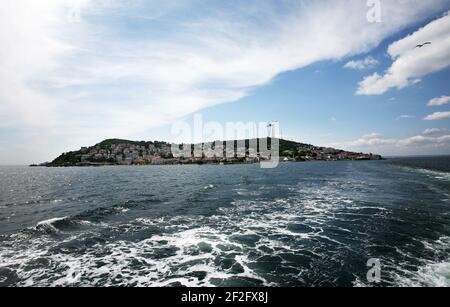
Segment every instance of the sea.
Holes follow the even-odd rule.
[[[257,165],[146,166],[82,168],[60,168],[0,167],[0,287],[53,286],[75,286],[172,287],[189,286],[212,287],[353,287],[450,286],[450,157],[412,157],[408,158],[392,158],[382,161],[359,161],[284,163],[274,169],[262,169]],[[379,278],[368,278],[374,259]]]

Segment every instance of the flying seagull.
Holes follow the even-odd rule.
[[[432,43],[430,42],[425,42],[427,43],[419,44],[414,48],[421,48],[425,46],[425,45],[429,45]]]

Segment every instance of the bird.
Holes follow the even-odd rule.
[[[421,48],[425,46],[426,45],[430,45],[431,43],[432,42],[427,42],[425,43],[416,45],[415,49],[416,48]]]

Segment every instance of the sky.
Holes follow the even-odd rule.
[[[3,0],[0,5],[0,164],[25,164],[51,161],[60,153],[95,144],[107,138],[173,141],[177,137],[173,132],[174,124],[181,122],[193,123],[194,114],[200,114],[205,122],[279,122],[285,138],[311,144],[388,155],[450,155],[450,1],[446,0],[333,0],[179,0],[175,1],[137,0]],[[419,49],[415,45],[431,42]]]

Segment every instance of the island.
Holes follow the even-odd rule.
[[[108,139],[90,147],[83,147],[79,150],[63,153],[53,161],[33,166],[60,167],[85,166],[132,165],[163,165],[186,164],[222,164],[257,163],[272,158],[259,149],[262,139],[244,140],[237,140],[229,142],[216,141],[212,143],[207,143],[187,145],[186,144],[174,145],[178,148],[190,148],[187,155],[175,157],[172,152],[173,145],[169,143],[156,141],[151,142],[143,141],[133,141],[118,139]],[[350,160],[358,161],[365,160],[383,160],[381,155],[351,152],[332,148],[321,147],[280,139],[275,139],[278,143],[278,154],[281,162],[333,161]],[[216,155],[212,156],[207,154],[208,150],[213,150],[218,143],[223,147],[224,155]],[[274,140],[267,137],[264,144],[268,144],[268,150]],[[258,144],[256,151],[249,144]],[[229,154],[230,149],[233,154]],[[198,150],[200,147],[200,155]]]

